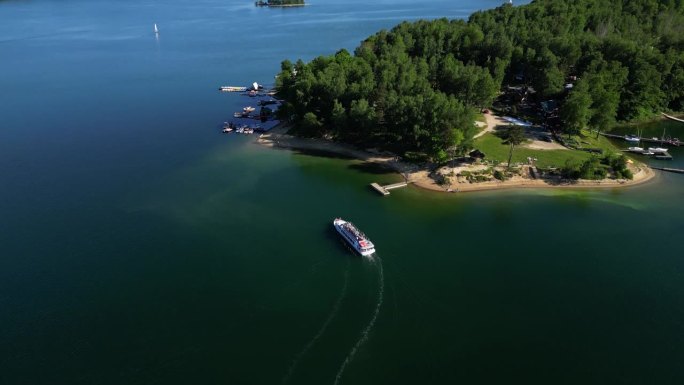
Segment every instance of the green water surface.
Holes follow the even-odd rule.
[[[253,143],[254,137],[221,135],[217,126],[251,99],[216,92],[216,86],[268,82],[280,60],[333,52],[339,47],[353,48],[363,37],[405,19],[466,16],[477,9],[497,6],[499,1],[439,1],[425,4],[406,1],[322,1],[297,10],[255,8],[251,2],[104,1],[4,2],[0,3],[0,50],[2,125],[0,140],[0,384],[409,384],[438,383],[493,384],[676,384],[684,381],[684,265],[682,175],[662,174],[648,184],[627,189],[502,191],[467,194],[438,194],[410,187],[381,198],[368,185],[372,182],[389,183],[399,179],[358,161],[264,148]],[[354,256],[335,235],[331,222],[337,215],[353,221],[373,240],[379,253],[371,260]],[[675,150],[671,166],[683,167],[684,152]],[[161,30],[158,40],[150,32],[155,21]]]

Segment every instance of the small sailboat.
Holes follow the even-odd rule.
[[[154,32],[157,36],[159,34],[159,30],[156,23],[154,25]]]

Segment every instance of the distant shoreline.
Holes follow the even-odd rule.
[[[447,185],[439,185],[430,175],[430,170],[424,167],[399,160],[396,155],[386,152],[358,149],[346,144],[320,139],[301,138],[286,134],[289,128],[284,124],[280,124],[268,132],[259,136],[256,143],[267,147],[283,149],[324,152],[346,156],[351,158],[384,166],[399,173],[406,181],[423,189],[438,192],[450,193],[532,188],[537,189],[597,189],[630,187],[643,184],[654,179],[657,175],[653,169],[642,163],[635,164],[630,166],[634,176],[632,180],[617,180],[613,179],[593,180],[579,180],[575,181],[556,179],[532,179],[528,177],[517,176],[505,181],[492,181],[472,183],[456,179]]]
[[[302,7],[308,5],[307,3],[295,4],[270,4],[266,1],[256,1],[254,6],[261,7]]]

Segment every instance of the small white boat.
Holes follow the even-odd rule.
[[[154,25],[154,32],[155,34],[159,34],[159,30],[156,23]]]
[[[640,147],[630,147],[627,149],[631,152],[642,153],[644,152],[644,149]]]
[[[649,147],[647,151],[652,152],[656,154],[662,154],[667,152],[668,150],[667,148],[653,147]]]
[[[244,92],[248,89],[246,87],[226,86],[223,86],[219,87],[220,90],[226,92]]]
[[[255,107],[249,106],[243,108],[243,112],[248,113],[254,112],[255,111]]]
[[[229,133],[233,131],[233,128],[227,127],[223,129],[222,132],[225,133]]]
[[[627,135],[623,138],[627,141],[630,142],[638,142],[642,139],[641,138],[635,135]]]

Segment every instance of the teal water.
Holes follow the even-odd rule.
[[[245,97],[217,93],[218,85],[269,82],[283,58],[308,58],[344,47],[351,49],[364,37],[406,19],[467,16],[472,11],[497,5],[499,1],[379,1],[321,1],[301,9],[261,9],[246,1],[0,1],[0,301],[0,384],[325,384],[434,383],[675,384],[684,381],[684,307],[684,252],[681,239],[683,175],[661,174],[653,183],[628,189],[585,191],[534,190],[442,195],[411,188],[392,191],[391,197],[378,197],[367,184],[397,180],[354,161],[259,148],[249,137],[219,135],[218,124],[248,102]],[[379,257],[371,261],[352,256],[335,235],[329,222],[337,215],[353,220],[376,242]],[[684,167],[684,152],[675,149],[671,166]],[[158,40],[151,34],[153,22],[162,30]]]

